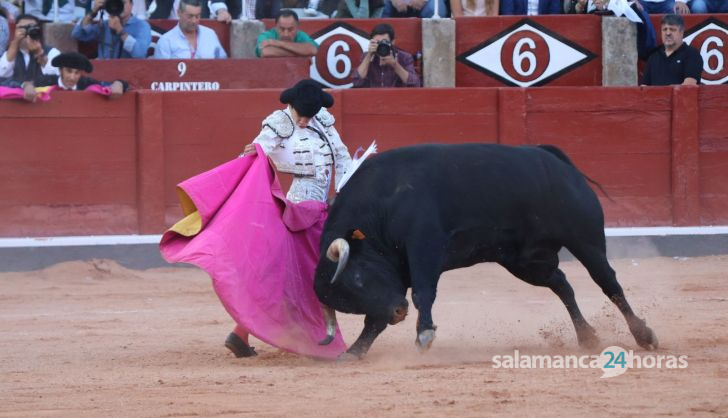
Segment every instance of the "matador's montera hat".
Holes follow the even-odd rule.
[[[81,70],[87,73],[91,73],[93,69],[91,62],[83,55],[79,53],[75,52],[65,52],[67,53],[62,53],[57,56],[51,61],[51,65],[55,67],[62,68],[71,68]]]
[[[313,80],[309,79],[305,79],[300,81],[292,87],[283,91],[280,96],[280,101],[285,104],[290,104],[300,116],[308,117],[310,118],[317,114],[322,107],[328,108],[334,105],[334,100],[332,96],[323,90],[320,84]]]

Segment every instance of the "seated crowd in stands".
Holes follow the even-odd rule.
[[[0,83],[4,80],[39,82],[39,77],[60,74],[50,61],[61,52],[43,44],[41,24],[48,21],[76,22],[71,34],[77,41],[97,43],[97,58],[147,58],[152,50],[152,33],[148,18],[177,19],[178,24],[160,37],[153,50],[153,58],[168,59],[197,59],[228,58],[214,30],[200,24],[200,19],[207,18],[229,23],[234,19],[275,19],[274,27],[258,36],[255,53],[258,57],[313,56],[319,51],[316,42],[299,28],[299,19],[335,17],[348,18],[424,17],[441,16],[529,15],[594,13],[623,15],[638,25],[638,53],[645,60],[656,47],[656,33],[648,16],[654,13],[682,15],[692,13],[728,12],[728,1],[710,0],[410,0],[57,0],[58,10],[53,9],[54,0],[25,0],[22,8],[11,0],[0,0]],[[356,87],[403,87],[420,86],[420,81],[413,69],[411,55],[396,48],[394,32],[390,25],[378,25],[372,33],[369,48],[351,74]],[[391,42],[392,56],[382,56],[374,52],[382,39]]]

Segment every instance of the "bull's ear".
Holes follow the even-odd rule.
[[[366,237],[364,233],[359,229],[357,229],[353,231],[351,235],[351,239],[356,240],[364,240]]]

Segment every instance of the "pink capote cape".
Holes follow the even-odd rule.
[[[0,99],[24,99],[24,92],[23,88],[10,87],[0,86]],[[36,90],[39,94],[38,93],[37,99],[44,102],[50,100],[50,94],[53,89],[52,87],[44,87],[42,88],[36,88]]]
[[[335,359],[346,347],[338,328],[336,339],[328,346],[317,345],[326,336],[326,327],[320,304],[313,289],[314,270],[319,257],[319,243],[327,208],[326,203],[307,201],[295,204],[285,199],[274,171],[260,147],[256,145],[258,153],[234,160],[178,184],[181,203],[186,217],[163,234],[160,244],[161,254],[167,262],[185,262],[198,266],[211,276],[214,289],[227,311],[236,322],[262,341],[288,351],[318,358]]]
[[[0,99],[24,99],[24,92],[23,88],[10,87],[0,86]],[[34,89],[39,93],[37,97],[38,100],[45,102],[50,100],[52,92],[60,88],[57,86],[50,86],[48,87],[39,87]],[[92,84],[83,91],[88,91],[107,96],[111,96],[111,88],[96,84]]]

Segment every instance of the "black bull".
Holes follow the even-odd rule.
[[[514,147],[489,144],[462,144],[458,145],[420,145],[388,151],[367,160],[343,189],[332,205],[321,239],[321,256],[317,266],[314,287],[327,315],[327,331],[332,338],[335,327],[335,311],[365,315],[364,330],[347,352],[361,358],[386,326],[403,320],[407,313],[406,289],[412,287],[412,300],[418,311],[416,345],[422,350],[429,348],[436,335],[431,312],[438,281],[442,272],[483,262],[496,262],[527,283],[550,288],[563,302],[574,324],[579,345],[595,349],[599,338],[578,309],[572,288],[559,268],[558,251],[564,246],[585,266],[592,278],[622,313],[637,343],[645,349],[657,349],[656,335],[631,309],[607,259],[602,207],[595,194],[586,183],[585,177],[558,148],[552,146]]]

